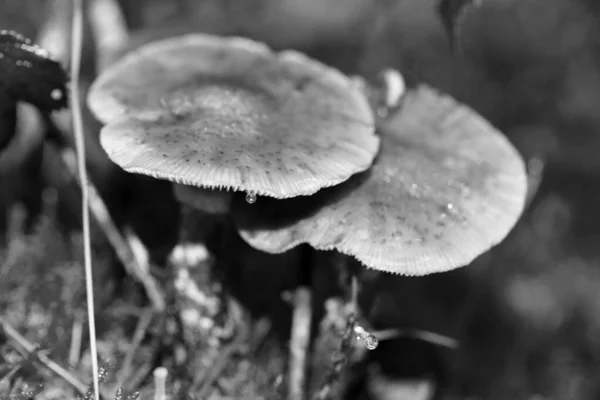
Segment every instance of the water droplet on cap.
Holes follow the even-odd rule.
[[[247,192],[246,197],[246,202],[250,204],[254,204],[256,201],[257,200],[257,196],[255,192]]]

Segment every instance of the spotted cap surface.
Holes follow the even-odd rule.
[[[501,241],[515,224],[524,207],[526,192],[526,173],[521,157],[505,137],[472,110],[426,86],[406,92],[402,107],[381,128],[381,152],[371,169],[334,188],[325,189],[303,202],[296,199],[257,203],[252,214],[241,201],[234,204],[234,217],[243,238],[255,248],[272,253],[283,252],[301,243],[307,243],[320,250],[336,250],[355,257],[368,267],[405,275],[421,275],[448,270],[466,265],[479,255]],[[292,216],[288,210],[301,210]]]
[[[374,132],[373,114],[363,94],[344,74],[296,52],[289,51],[274,53],[265,46],[247,39],[195,34],[153,42],[128,54],[100,75],[90,89],[88,104],[96,116],[106,124],[101,133],[101,143],[111,159],[126,170],[193,186],[253,192],[259,195],[282,198],[313,194],[322,188],[342,183],[352,175],[370,168],[379,148],[379,138]]]

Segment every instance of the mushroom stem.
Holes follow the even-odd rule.
[[[303,400],[305,397],[304,393],[306,377],[307,359],[307,354],[310,341],[311,321],[312,316],[311,307],[311,294],[308,288],[302,287],[296,290],[294,298],[294,307],[290,345],[289,377],[288,396],[289,400]]]

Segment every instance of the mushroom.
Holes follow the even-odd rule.
[[[323,188],[336,185],[371,166],[379,148],[379,139],[374,132],[374,117],[366,99],[357,87],[342,73],[294,51],[273,52],[264,45],[247,39],[199,34],[191,34],[147,44],[125,56],[102,73],[92,85],[88,98],[89,107],[105,125],[101,133],[101,143],[111,159],[125,170],[195,187],[246,191],[250,203],[259,195],[281,198],[311,195]]]
[[[323,190],[305,200],[263,201],[250,212],[243,202],[234,202],[233,215],[242,237],[253,247],[271,253],[282,252],[306,242],[318,250],[335,250],[354,257],[370,268],[405,275],[420,275],[445,271],[468,264],[479,255],[501,241],[515,224],[524,207],[526,192],[526,175],[522,159],[505,137],[469,108],[425,85],[405,93],[400,110],[383,123],[380,130],[381,151],[372,168],[340,185]]]

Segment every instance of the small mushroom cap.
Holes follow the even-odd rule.
[[[178,184],[174,184],[174,193],[177,200],[195,209],[212,214],[226,214],[230,212],[231,207],[231,203],[233,199],[233,193],[228,191],[208,189],[192,186]]]
[[[301,243],[307,243],[320,250],[336,250],[355,257],[370,268],[407,275],[423,275],[464,266],[504,238],[516,222],[524,207],[526,192],[526,177],[524,163],[517,152],[504,136],[474,112],[448,96],[439,94],[429,87],[421,86],[405,95],[402,108],[385,123],[381,130],[381,152],[371,169],[336,187],[326,189],[313,196],[302,206],[298,199],[257,203],[252,214],[241,201],[234,203],[234,217],[243,238],[255,248],[272,253],[282,252]],[[289,215],[294,206],[302,209],[299,214]]]
[[[101,143],[111,159],[126,170],[193,186],[213,188],[230,188],[278,198],[312,194],[323,188],[341,183],[353,175],[370,167],[379,149],[379,139],[374,132],[373,114],[364,95],[340,72],[293,51],[274,53],[262,44],[241,38],[229,38],[200,34],[192,34],[148,44],[129,54],[103,73],[91,87],[87,103],[101,121],[107,124],[101,133]]]

